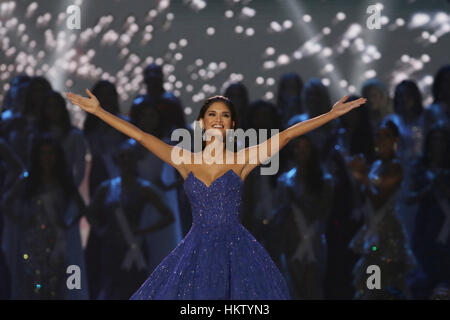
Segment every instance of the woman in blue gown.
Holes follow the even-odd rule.
[[[346,103],[347,95],[335,103],[330,111],[314,118],[296,124],[276,134],[259,144],[233,152],[225,148],[231,143],[224,143],[224,137],[230,140],[230,130],[237,127],[236,113],[231,100],[221,96],[212,97],[206,100],[201,109],[197,120],[206,133],[204,149],[197,152],[191,152],[178,146],[172,146],[105,111],[92,93],[87,89],[88,98],[67,92],[67,97],[75,104],[81,107],[137,141],[161,159],[174,167],[184,178],[184,189],[189,197],[192,208],[193,222],[191,228],[186,236],[158,266],[130,299],[228,299],[232,300],[249,299],[290,299],[290,294],[286,282],[266,251],[240,223],[238,218],[244,181],[250,172],[260,164],[269,162],[290,140],[325,124],[366,102],[363,98]]]

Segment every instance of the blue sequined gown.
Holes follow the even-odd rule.
[[[208,186],[201,182],[191,171],[184,182],[184,188],[192,206],[193,222],[191,228],[186,236],[175,248],[157,267],[145,282],[130,299],[168,299],[241,300],[246,299],[271,300],[290,299],[288,288],[284,279],[267,252],[239,221],[239,213],[243,188],[243,181],[231,168]]]

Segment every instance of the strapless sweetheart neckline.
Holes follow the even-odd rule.
[[[244,182],[240,176],[232,169],[229,169],[217,178],[214,180],[212,182],[209,186],[201,180],[194,175],[192,170],[189,172],[187,178],[186,177],[185,182],[187,181],[190,176],[191,176],[202,184],[208,189],[212,187],[216,182],[224,177],[230,172],[232,172],[240,181],[242,183]]]

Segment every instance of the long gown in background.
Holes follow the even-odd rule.
[[[323,173],[321,190],[312,190],[301,176],[300,168],[294,168],[280,176],[278,188],[282,190],[282,196],[280,196],[282,221],[278,234],[283,240],[279,249],[286,257],[286,272],[293,295],[299,299],[324,299],[324,282],[327,263],[327,241],[325,235],[325,231],[331,207],[333,195],[333,182],[331,176],[327,173]]]
[[[392,114],[387,116],[384,121],[391,120],[396,124],[399,130],[399,137],[398,148],[396,153],[402,165],[403,171],[404,172],[403,177],[402,184],[399,196],[398,207],[398,211],[399,218],[404,228],[409,241],[411,239],[418,208],[417,203],[409,203],[406,199],[408,195],[408,188],[414,178],[414,174],[413,165],[416,159],[421,155],[425,138],[424,124],[425,118],[423,115],[419,116],[413,121],[409,122],[405,122],[402,117],[396,114]]]
[[[397,206],[399,194],[401,191],[397,189],[383,205],[383,206],[375,210],[368,198],[365,204],[365,223],[352,240],[349,246],[353,251],[361,256],[355,266],[353,271],[354,277],[354,284],[356,291],[355,298],[362,299],[372,299],[392,297],[391,294],[395,294],[399,297],[408,298],[411,294],[408,281],[409,277],[417,267],[417,263],[409,245],[405,231],[397,215]],[[366,272],[369,265],[377,265],[381,271],[381,290],[369,290],[367,286],[367,280],[370,275]],[[382,162],[378,159],[372,166],[369,176],[372,184],[376,185],[380,178],[379,170]]]
[[[418,299],[426,299],[430,297],[434,288],[439,285],[450,286],[450,201],[444,189],[450,190],[450,170],[446,169],[430,169],[418,164],[414,174],[415,181],[419,188],[427,188],[428,190],[418,204],[419,209],[412,239],[412,247],[417,258],[425,275],[426,278],[415,284],[415,292]],[[432,182],[439,174],[444,186]]]
[[[267,252],[257,241],[242,225],[239,221],[239,216],[244,182],[231,168],[208,186],[199,179],[191,171],[184,182],[184,188],[192,206],[193,224],[187,235],[153,272],[150,276],[131,298],[135,300],[156,299],[207,299],[213,300],[270,299],[290,299],[288,287],[284,279]]]
[[[94,207],[97,216],[92,218],[92,231],[98,234],[101,242],[100,253],[100,286],[99,295],[90,298],[111,300],[122,299],[127,299],[145,280],[149,274],[147,256],[148,252],[143,236],[134,233],[138,229],[144,204],[141,191],[143,187],[148,187],[148,182],[138,178],[135,186],[130,189],[122,189],[122,181],[120,176],[102,183],[99,188],[107,190],[102,207],[98,207],[96,201]]]
[[[65,206],[61,189],[57,187],[47,190],[43,190],[28,201],[14,200],[14,211],[18,214],[16,218],[20,231],[17,238],[18,243],[15,247],[12,275],[12,299],[88,299],[88,291],[85,265],[78,222],[79,214],[76,204],[72,200]],[[81,289],[69,290],[66,286],[67,275],[66,268],[71,265],[79,265],[81,276]]]

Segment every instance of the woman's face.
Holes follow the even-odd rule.
[[[387,158],[394,154],[395,153],[394,148],[394,144],[396,143],[397,139],[393,134],[391,130],[385,127],[382,127],[378,129],[378,130],[375,137],[375,144],[377,148],[379,154],[381,158]]]
[[[203,118],[199,119],[203,121],[203,126],[204,130],[209,130],[208,133],[212,135],[221,135],[225,137],[227,129],[234,129],[235,123],[231,117],[231,112],[226,104],[219,102],[213,102],[206,111]]]
[[[40,166],[43,170],[47,172],[51,170],[55,167],[56,161],[56,153],[54,149],[51,145],[45,144],[39,148],[39,156]]]

